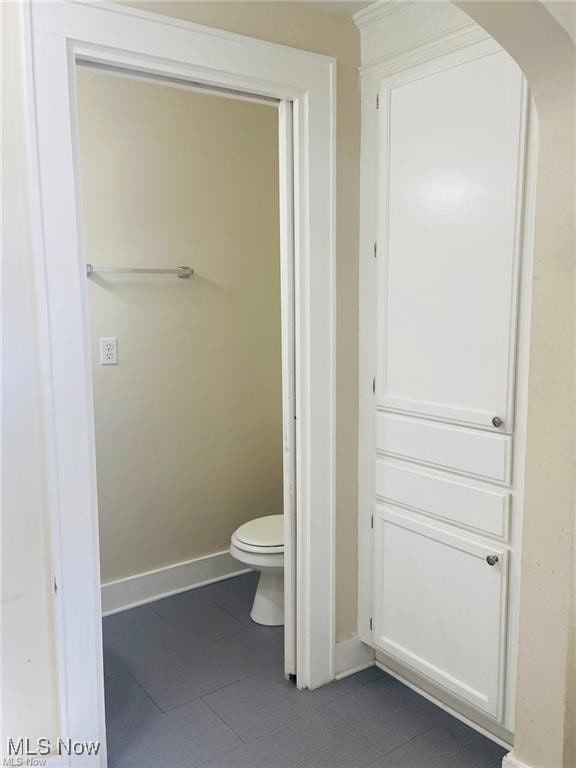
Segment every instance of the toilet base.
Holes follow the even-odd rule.
[[[261,569],[258,585],[250,615],[253,621],[263,626],[279,626],[284,625],[284,573],[282,568]]]

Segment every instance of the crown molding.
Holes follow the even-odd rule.
[[[352,18],[358,29],[362,29],[383,18],[404,11],[413,6],[422,2],[422,0],[377,0],[376,2],[354,14]]]
[[[438,57],[469,46],[491,39],[487,32],[472,21],[425,40],[419,45],[399,48],[359,68],[361,78],[376,73],[383,77],[409,67],[424,63]]]

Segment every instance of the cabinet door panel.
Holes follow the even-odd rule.
[[[500,719],[502,703],[502,671],[505,636],[505,593],[507,578],[507,551],[501,547],[488,547],[467,537],[453,534],[422,523],[409,514],[378,505],[375,517],[375,583],[373,629],[375,646],[428,677],[486,714]],[[499,558],[495,565],[489,565],[486,558],[495,555]]]
[[[519,188],[520,128],[522,121],[522,75],[506,53],[497,53],[388,88],[381,96],[378,286],[378,347],[377,404],[385,408],[491,428],[493,416],[503,418],[504,430],[511,428],[516,316],[517,249],[516,241]]]

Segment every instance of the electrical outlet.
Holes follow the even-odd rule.
[[[113,337],[109,338],[100,338],[100,365],[118,365],[117,350],[117,339]]]

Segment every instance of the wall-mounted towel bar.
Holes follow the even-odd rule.
[[[194,270],[187,266],[181,266],[174,269],[164,268],[132,268],[110,267],[97,267],[89,263],[87,263],[86,268],[87,277],[98,273],[129,274],[174,274],[183,279],[188,279],[194,274]]]

